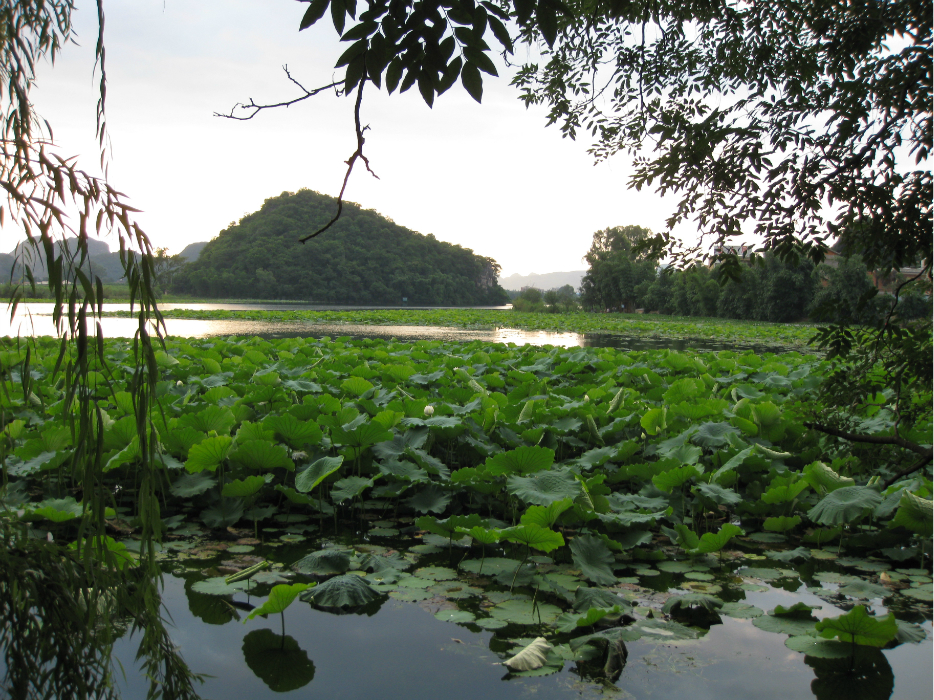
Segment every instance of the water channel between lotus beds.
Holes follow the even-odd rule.
[[[510,624],[490,631],[468,621],[443,621],[452,598],[428,595],[432,590],[397,591],[353,614],[331,614],[297,601],[285,613],[284,639],[278,615],[246,621],[246,609],[265,600],[270,585],[226,596],[211,596],[194,591],[191,585],[207,572],[215,576],[228,552],[246,551],[287,565],[323,545],[310,522],[292,520],[260,533],[263,544],[214,543],[217,549],[190,553],[191,542],[168,543],[164,603],[174,626],[173,637],[193,671],[207,675],[202,697],[229,700],[289,697],[340,699],[375,698],[425,700],[616,698],[682,700],[808,700],[926,700],[932,696],[932,632],[930,603],[899,608],[899,617],[919,624],[927,639],[877,652],[869,672],[857,677],[840,674],[840,661],[813,659],[785,646],[786,635],[762,630],[751,620],[724,615],[694,640],[640,639],[626,644],[629,658],[616,684],[602,683],[582,666],[569,660],[560,672],[536,678],[510,675],[502,663],[516,639],[537,636],[539,628]],[[250,336],[341,336],[546,344],[568,347],[607,346],[634,350],[661,348],[709,350],[731,349],[776,351],[780,349],[720,343],[506,330],[472,330],[411,326],[362,326],[242,321],[198,321],[167,319],[168,335],[185,337]],[[847,574],[830,558],[819,566],[766,563],[761,570],[733,562],[694,578],[721,587],[723,600],[751,605],[763,611],[800,602],[818,606],[817,618],[837,616],[846,609],[833,606],[826,595],[837,587],[833,577]],[[626,572],[621,593],[636,605],[679,588],[686,572]],[[449,567],[460,575],[445,585],[473,583],[457,566],[466,551],[422,544],[417,567]],[[121,684],[124,698],[145,698],[147,682],[133,671],[136,640],[124,637],[115,650],[127,674]],[[53,328],[44,305],[32,305],[33,318],[0,327],[0,335],[52,334]],[[345,545],[357,544],[385,552],[406,548],[405,541],[372,537],[361,523],[345,532]],[[107,337],[131,337],[137,325],[132,319],[105,318],[102,326]],[[179,305],[185,308],[253,309],[278,307],[232,305]],[[870,600],[875,613],[885,614],[889,598]],[[481,604],[465,596],[458,606],[467,611]],[[112,305],[105,310],[127,309],[126,305]]]

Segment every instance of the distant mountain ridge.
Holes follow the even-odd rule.
[[[500,277],[499,282],[504,289],[511,290],[520,290],[524,287],[533,287],[543,290],[558,288],[569,284],[577,291],[587,270],[576,271],[541,273],[532,273],[528,275],[515,274],[505,277]]]
[[[24,248],[24,243],[18,243],[10,253],[0,253],[0,283],[5,283],[11,280],[18,280],[23,273],[21,261],[25,258],[37,282],[44,282],[48,276],[44,252],[40,245],[39,249]],[[122,265],[119,252],[111,252],[108,244],[100,239],[88,238],[87,245],[89,255],[85,265],[85,272],[89,272],[92,277],[99,277],[103,283],[113,283],[123,278],[125,272]],[[65,240],[66,247],[72,251],[76,237],[70,237]],[[54,245],[57,256],[61,248],[62,242],[57,240]]]

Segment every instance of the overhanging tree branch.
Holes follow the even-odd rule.
[[[930,460],[932,448],[926,448],[914,442],[898,436],[881,436],[850,433],[817,423],[805,422],[804,427],[811,429],[852,442],[881,445],[893,445],[898,446],[921,455],[926,455]]]
[[[293,99],[271,104],[257,104],[251,97],[248,103],[238,103],[226,114],[215,112],[214,116],[236,120],[245,121],[253,118],[262,111],[282,107],[288,107],[315,96],[327,90],[337,88],[345,82],[341,80],[313,89],[308,89],[295,79],[288,70],[288,66],[284,64],[283,69],[289,80],[302,90],[302,95]],[[243,117],[236,114],[237,110],[249,110],[248,114]]]

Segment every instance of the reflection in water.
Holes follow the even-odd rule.
[[[805,663],[813,669],[816,677],[811,684],[811,689],[817,700],[888,700],[894,691],[894,675],[886,657],[880,649],[862,646],[857,646],[853,657],[828,659],[805,656]]]
[[[301,688],[311,682],[315,674],[315,666],[295,639],[287,635],[278,635],[268,629],[261,629],[250,632],[244,636],[242,647],[243,655],[247,665],[254,674],[264,682],[269,689],[275,692],[287,692]]]

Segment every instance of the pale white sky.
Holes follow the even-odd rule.
[[[285,64],[309,88],[327,83],[340,74],[331,68],[342,50],[327,16],[312,30],[297,32],[306,4],[283,0],[105,0],[108,80],[108,122],[112,146],[109,179],[143,211],[138,220],[155,245],[179,253],[188,243],[212,239],[231,222],[259,208],[266,198],[305,187],[336,197],[348,157],[355,148],[351,98],[320,95],[292,108],[267,112],[246,123],[213,117],[239,101],[276,102],[296,95],[280,67]],[[428,109],[415,89],[390,97],[367,86],[362,119],[371,126],[365,150],[379,181],[360,168],[352,177],[346,199],[376,210],[408,228],[468,247],[499,262],[505,274],[585,269],[582,258],[596,229],[634,223],[660,232],[675,202],[626,188],[629,163],[624,154],[596,167],[587,152],[588,140],[563,140],[557,128],[545,128],[545,110],[526,110],[505,78],[485,78],[484,104],[477,105],[458,84]],[[74,18],[81,46],[67,46],[54,66],[40,69],[34,100],[41,115],[51,122],[63,155],[79,155],[84,168],[92,170],[98,160],[93,136],[97,82],[92,73],[96,26],[94,0],[78,0]],[[8,240],[0,249],[13,249]]]

